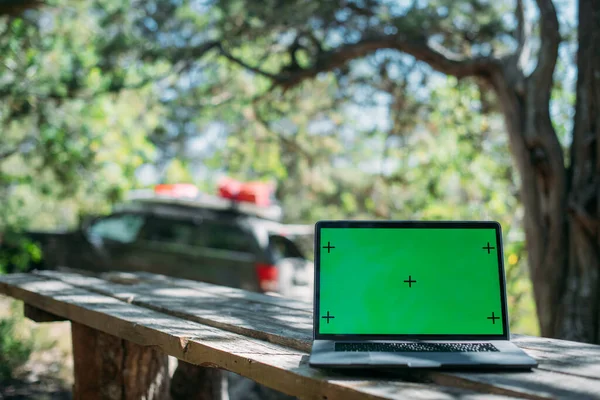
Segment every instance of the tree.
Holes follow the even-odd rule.
[[[303,194],[324,206],[317,211],[330,213],[339,198],[354,215],[394,216],[397,196],[410,185],[428,181],[422,188],[432,198],[439,198],[443,179],[455,178],[446,173],[416,177],[410,167],[397,169],[395,174],[359,174],[355,169],[344,177],[330,165],[373,162],[376,156],[372,143],[384,142],[383,162],[395,157],[404,162],[408,148],[386,149],[390,143],[402,143],[399,126],[410,136],[423,130],[406,127],[416,120],[394,110],[410,110],[416,103],[413,116],[421,119],[418,102],[427,103],[441,86],[428,84],[445,75],[469,81],[463,93],[478,93],[478,100],[462,110],[461,125],[465,114],[503,114],[511,149],[520,178],[530,265],[542,334],[593,342],[600,342],[598,234],[598,152],[593,150],[598,144],[598,60],[591,47],[598,34],[598,5],[591,0],[580,0],[577,99],[570,151],[563,150],[557,132],[564,136],[565,127],[553,126],[549,107],[557,87],[554,77],[561,38],[556,10],[551,0],[536,0],[535,5],[518,0],[511,4],[481,0],[341,0],[337,1],[291,0],[137,1],[97,0],[86,6],[65,0],[55,3],[78,15],[48,32],[39,33],[22,30],[53,25],[41,23],[44,7],[0,25],[0,45],[14,58],[0,83],[0,124],[11,124],[14,134],[2,137],[0,160],[12,188],[27,183],[35,173],[15,174],[6,172],[6,164],[32,152],[49,164],[59,178],[77,176],[79,171],[94,170],[95,152],[85,146],[86,135],[77,135],[77,125],[102,131],[106,114],[88,119],[81,110],[91,111],[125,93],[162,111],[150,113],[149,138],[157,147],[164,167],[187,150],[191,138],[202,138],[198,131],[218,120],[228,143],[224,153],[207,146],[221,160],[208,166],[222,173],[224,159],[229,170],[254,176],[270,174],[302,180],[321,168],[326,170],[325,179]],[[374,84],[394,100],[389,107],[395,116],[392,127],[346,137],[348,115],[335,110],[356,93],[344,94],[350,88]],[[415,90],[415,85],[404,86],[397,76],[416,59],[424,94],[420,99],[409,99],[402,93]],[[62,54],[61,74],[26,74],[45,62],[48,53]],[[412,186],[410,202],[432,219],[443,214]],[[327,134],[310,137],[308,126],[321,118],[325,109],[333,122]],[[47,115],[75,116],[71,127],[59,118],[40,125],[38,119]],[[86,47],[81,42],[92,30],[82,28],[81,20],[101,32]],[[314,218],[316,210],[308,205],[297,210],[299,216]],[[478,147],[476,137],[456,131],[456,137]],[[279,129],[291,119],[300,134]],[[291,184],[280,189],[290,197],[299,194]],[[134,124],[146,113],[138,108],[130,117]],[[533,25],[525,6],[541,15]],[[363,143],[349,154],[342,152],[345,145]],[[115,133],[128,131],[123,120],[116,124]],[[446,147],[451,137],[435,136]],[[59,154],[68,154],[67,162],[57,162]],[[480,159],[476,160],[484,169],[490,166]],[[490,152],[488,145],[474,148]],[[54,138],[76,138],[73,142]],[[69,40],[60,40],[67,31]]]
[[[556,8],[552,0],[535,0],[535,10],[539,13],[537,31],[531,28],[522,0],[516,0],[512,21],[502,17],[506,12],[506,5],[480,0],[414,2],[410,4],[372,0],[327,2],[315,1],[271,1],[267,4],[235,0],[220,0],[221,10],[219,52],[232,62],[270,80],[274,89],[288,90],[308,79],[315,79],[332,70],[342,77],[354,61],[385,50],[399,51],[427,64],[435,71],[461,79],[470,78],[479,84],[482,91],[491,90],[495,95],[494,103],[503,115],[512,153],[521,181],[520,196],[525,210],[524,221],[530,270],[542,335],[588,342],[600,343],[600,185],[598,180],[600,175],[600,53],[592,47],[600,38],[600,3],[592,0],[580,0],[578,6],[578,32],[576,102],[570,148],[564,152],[551,116],[550,107],[561,38]],[[249,42],[260,43],[265,50],[262,55],[245,55],[243,49]],[[273,54],[279,55],[279,63],[268,57]]]

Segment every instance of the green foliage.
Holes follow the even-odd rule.
[[[29,238],[24,237],[21,233],[8,231],[3,233],[0,242],[3,250],[0,254],[0,274],[11,272],[20,272],[25,271],[32,266],[42,261],[42,257],[41,250],[37,244]]]
[[[188,168],[186,166],[181,160],[177,159],[173,159],[168,165],[166,169],[165,174],[164,183],[193,183],[193,179]]]
[[[0,52],[4,57],[0,69],[0,198],[3,206],[0,210],[0,231],[28,228],[42,229],[73,226],[79,214],[91,210],[108,209],[108,202],[117,200],[124,191],[131,187],[135,170],[154,156],[154,148],[148,140],[147,132],[155,128],[161,113],[159,104],[151,95],[152,89],[140,83],[144,75],[161,69],[159,64],[147,63],[139,68],[129,68],[109,58],[106,51],[108,35],[96,35],[103,29],[111,29],[100,10],[110,9],[112,2],[100,1],[90,6],[74,2],[64,2],[60,18],[47,10],[31,11],[29,18],[0,18]]]
[[[23,319],[22,314],[22,308],[19,303],[13,302],[11,313],[10,317],[0,319],[0,381],[11,377],[16,368],[24,364],[28,359],[31,353],[34,349],[34,344],[31,336],[27,337],[19,329]]]

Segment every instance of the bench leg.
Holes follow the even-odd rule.
[[[227,378],[224,371],[215,368],[203,367],[195,365],[179,360],[178,361],[178,366],[173,375],[171,382],[171,395],[173,400],[181,400],[185,399],[196,400],[228,400],[228,393]]]
[[[133,343],[74,322],[72,322],[73,355],[74,359],[74,377],[73,400],[92,400],[97,399],[118,400],[139,399],[156,400],[168,399],[169,384],[168,363],[167,355],[152,347],[138,345]]]

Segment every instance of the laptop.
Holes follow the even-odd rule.
[[[315,227],[314,343],[308,364],[315,367],[348,368],[383,367],[418,368],[456,368],[477,367],[527,369],[537,366],[537,362],[510,341],[507,310],[501,227],[497,222],[337,221],[319,221]]]

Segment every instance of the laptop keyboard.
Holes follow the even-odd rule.
[[[335,344],[335,351],[346,352],[496,352],[500,351],[496,347],[489,343],[416,343],[412,342],[394,343],[351,343],[339,342]]]

